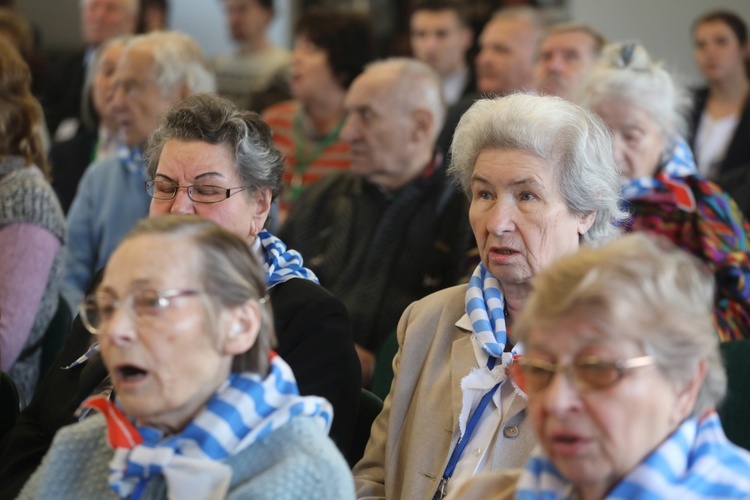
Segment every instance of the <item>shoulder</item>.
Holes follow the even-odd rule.
[[[51,186],[46,180],[42,172],[36,167],[32,166],[21,169],[8,175],[0,181],[0,223],[21,222],[27,222],[48,228],[61,239],[64,239],[65,227],[65,221],[63,213],[56,196]]]
[[[229,460],[228,464],[234,470],[232,491],[229,496],[240,498],[276,498],[354,498],[353,480],[347,464],[343,457],[321,427],[308,417],[298,416],[292,418],[289,422],[258,441]]]
[[[323,287],[307,279],[295,278],[274,286],[269,290],[277,332],[280,335],[290,323],[299,324],[300,318],[305,318],[306,323],[313,322],[323,317],[339,315],[344,318],[348,318],[346,310],[342,302]]]
[[[464,300],[466,293],[467,285],[462,285],[458,285],[438,291],[427,296],[414,303],[412,307],[415,313],[424,313],[434,311],[440,311],[443,315],[458,316],[457,319],[464,314],[465,310]]]
[[[278,304],[288,304],[297,306],[301,303],[315,303],[319,304],[329,302],[339,303],[338,299],[322,286],[310,280],[301,278],[294,278],[281,283],[268,290],[274,307]]]
[[[81,182],[99,182],[111,177],[121,169],[122,163],[116,155],[107,157],[92,163],[85,169]]]

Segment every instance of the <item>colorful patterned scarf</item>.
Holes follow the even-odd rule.
[[[266,230],[261,230],[257,237],[263,250],[263,260],[267,278],[267,286],[269,289],[280,283],[287,281],[294,278],[300,278],[309,280],[319,284],[318,279],[312,271],[304,266],[302,256],[296,250],[288,250],[286,244],[276,237],[272,235]]]
[[[231,480],[232,470],[221,461],[240,452],[255,442],[286,424],[294,417],[303,416],[311,418],[327,432],[332,422],[332,407],[324,398],[310,396],[300,397],[291,368],[278,356],[273,353],[269,373],[265,378],[255,373],[233,373],[208,402],[203,410],[178,434],[166,436],[157,428],[135,425],[114,403],[100,396],[91,398],[83,404],[101,410],[106,419],[108,440],[115,451],[110,464],[109,485],[122,498],[139,498],[150,478],[163,475],[167,483],[169,498],[213,499],[225,497]]]
[[[462,437],[470,414],[482,397],[497,384],[505,380],[507,367],[523,353],[523,347],[517,343],[510,352],[504,352],[507,341],[507,332],[504,308],[504,298],[497,279],[487,271],[483,263],[480,263],[472,275],[468,285],[465,297],[466,312],[472,324],[472,343],[479,367],[471,371],[461,382],[463,397],[463,406],[458,420]],[[517,387],[516,392],[525,397]]]
[[[684,500],[704,498],[750,498],[750,453],[730,443],[723,432],[718,415],[713,411],[700,419],[692,418],[684,421],[677,430],[620,481],[607,495],[606,499],[679,499]],[[517,485],[516,496],[518,500],[575,498],[573,485],[560,474],[549,458],[537,447],[524,468]]]

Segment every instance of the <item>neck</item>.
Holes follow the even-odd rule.
[[[709,87],[710,89],[710,99],[726,102],[731,102],[744,101],[750,90],[750,82],[743,70],[743,72],[721,81],[711,82]]]
[[[506,323],[509,325],[513,323],[513,319],[519,317],[525,305],[526,301],[532,290],[531,284],[527,281],[507,285],[503,283],[501,287],[505,301],[506,319]]]
[[[401,177],[397,179],[390,177],[396,182],[388,183],[378,183],[381,188],[391,193],[394,193],[410,183],[422,174],[430,165],[433,160],[434,154],[433,149],[426,149],[420,153],[418,152],[411,156],[406,156],[407,159],[409,167],[404,170],[405,174]]]
[[[343,105],[345,94],[344,90],[340,88],[336,88],[315,97],[305,102],[301,103],[304,115],[310,125],[315,135],[322,136],[328,133],[336,127],[345,116]]]
[[[259,37],[250,39],[243,40],[239,45],[240,47],[240,51],[245,54],[253,54],[265,49],[269,47],[270,45],[265,35]]]

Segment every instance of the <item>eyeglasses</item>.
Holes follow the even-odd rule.
[[[246,190],[246,187],[239,187],[227,188],[219,186],[203,184],[196,184],[185,186],[181,186],[171,182],[151,180],[147,180],[145,184],[148,195],[155,199],[162,200],[171,200],[175,198],[179,189],[186,189],[189,198],[194,202],[207,204],[221,202],[238,192]]]
[[[606,389],[614,385],[624,377],[630,370],[652,365],[656,362],[652,356],[642,356],[625,360],[608,361],[602,360],[597,357],[584,357],[576,360],[570,364],[554,364],[531,358],[522,357],[510,367],[510,373],[517,386],[527,394],[534,394],[542,391],[550,385],[556,373],[564,373],[569,381],[581,392],[586,392]]]
[[[176,298],[198,295],[205,292],[197,290],[179,290],[175,289],[163,290],[158,290],[150,288],[139,288],[129,293],[122,299],[117,299],[107,292],[97,292],[87,296],[79,306],[78,311],[82,321],[87,330],[93,334],[101,333],[102,326],[111,320],[116,311],[123,305],[133,320],[141,323],[146,320],[158,318],[170,305],[172,300]]]

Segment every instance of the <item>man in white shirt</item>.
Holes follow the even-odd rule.
[[[421,0],[413,8],[410,20],[410,41],[413,54],[415,58],[427,64],[441,76],[444,97],[447,105],[454,104],[467,94],[475,90],[474,75],[467,61],[467,53],[473,42],[473,32],[469,22],[466,5],[459,0]]]

